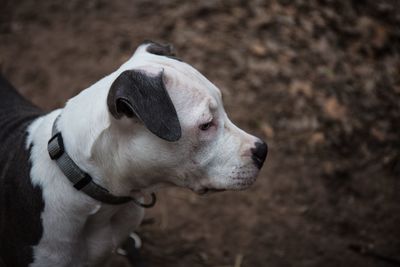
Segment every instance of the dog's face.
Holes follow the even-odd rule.
[[[224,109],[219,89],[191,66],[171,57],[169,47],[151,43],[139,46],[128,66],[122,65],[123,71],[114,81],[108,94],[107,102],[110,114],[112,135],[114,139],[113,158],[119,158],[116,162],[120,175],[134,188],[142,188],[168,184],[189,188],[198,193],[223,190],[238,190],[247,188],[254,182],[267,154],[267,147],[265,143],[235,126],[229,119]]]

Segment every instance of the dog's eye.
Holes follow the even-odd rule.
[[[207,122],[209,123],[201,124],[199,127],[199,129],[203,131],[205,131],[209,129],[212,125],[212,122]]]

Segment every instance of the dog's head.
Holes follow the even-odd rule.
[[[210,191],[245,189],[253,183],[267,155],[267,147],[264,142],[236,127],[229,119],[224,109],[219,89],[191,66],[175,58],[171,52],[171,47],[152,43],[145,43],[138,48],[133,56],[126,64],[122,65],[118,73],[114,78],[108,93],[107,102],[110,119],[109,131],[94,148],[99,154],[108,149],[114,170],[112,175],[118,175],[125,185],[134,189],[141,189],[166,184],[171,184],[189,188],[198,193]]]

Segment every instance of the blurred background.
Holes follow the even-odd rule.
[[[229,192],[201,197],[183,189],[167,189],[158,194],[159,200],[156,207],[147,212],[145,223],[138,231],[144,242],[142,254],[148,266],[182,267],[327,266],[400,266],[400,2],[396,0],[345,0],[341,1],[319,0],[253,0],[156,1],[144,0],[68,0],[14,1],[0,0],[0,70],[27,98],[46,110],[62,107],[65,101],[112,71],[129,58],[137,46],[146,39],[173,44],[179,57],[196,67],[222,90],[226,108],[233,122],[268,141],[270,148],[268,159],[258,180],[249,191]],[[119,258],[113,266],[123,266]]]

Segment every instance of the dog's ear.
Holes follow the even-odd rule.
[[[150,41],[146,41],[142,44],[145,45],[146,45],[145,51],[147,51],[149,53],[161,56],[165,56],[179,61],[183,61],[179,58],[175,56],[177,55],[175,54],[173,45],[166,43],[168,44],[161,44],[154,42]]]
[[[163,71],[156,76],[150,76],[144,72],[136,70],[128,70],[121,73],[113,83],[108,94],[107,102],[110,113],[118,120],[123,116],[131,117],[135,116],[141,120],[144,124],[152,133],[161,138],[168,141],[176,141],[180,139],[181,135],[181,128],[175,108],[165,87],[163,80]]]
[[[151,41],[145,41],[144,44],[147,45],[146,50],[148,52],[152,54],[164,56],[175,56],[174,50],[172,45],[170,44],[161,44]]]

